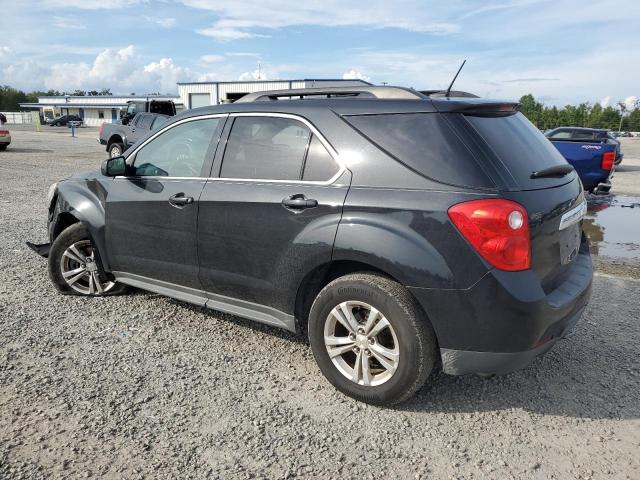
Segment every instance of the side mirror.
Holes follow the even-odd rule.
[[[104,160],[101,166],[101,171],[103,175],[111,177],[127,175],[126,174],[127,167],[124,156],[119,156]]]

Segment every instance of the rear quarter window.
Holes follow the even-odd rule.
[[[402,113],[353,116],[345,117],[346,121],[373,143],[400,162],[420,174],[436,181],[459,186],[467,186],[477,188],[494,188],[494,184],[481,167],[473,154],[442,115],[438,113]]]

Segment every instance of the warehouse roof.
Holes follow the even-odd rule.
[[[38,108],[46,106],[51,106],[65,108],[79,108],[77,107],[86,108],[103,108],[107,107],[111,108],[120,107],[127,107],[127,102],[113,103],[83,103],[77,102],[71,103],[49,102],[37,102],[35,103],[20,103],[20,107],[25,108]],[[174,101],[175,105],[181,106],[184,104],[181,102],[175,102]]]

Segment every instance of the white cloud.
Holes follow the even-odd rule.
[[[2,70],[2,82],[19,88],[30,90],[38,89],[42,87],[44,78],[48,72],[46,68],[42,66],[37,62],[30,60],[22,62],[14,62]]]
[[[365,6],[360,2],[353,0],[309,0],[293,5],[281,0],[242,1],[229,0],[180,0],[189,7],[211,11],[220,18],[209,28],[197,30],[198,33],[224,41],[266,36],[263,30],[306,25],[317,25],[331,27],[357,26],[371,28],[395,28],[433,34],[449,34],[458,32],[461,26],[456,23],[445,20],[445,15],[434,13],[437,8],[427,8],[419,2],[412,0],[400,0],[393,2],[374,0]]]
[[[61,8],[75,8],[91,10],[98,9],[120,9],[136,5],[143,0],[43,0],[42,5],[46,7]]]
[[[606,96],[599,102],[602,107],[605,108],[610,105],[611,100],[611,96]]]
[[[171,58],[162,58],[157,62],[153,62],[143,67],[143,72],[146,84],[158,86],[157,90],[161,93],[173,91],[176,89],[176,82],[189,80],[193,73],[188,69],[176,65]]]
[[[205,54],[207,55],[202,55],[200,58],[203,62],[208,63],[222,62],[225,58],[223,55],[209,54]]]
[[[262,56],[258,53],[252,52],[227,52],[224,54],[228,57],[257,57],[255,58]]]
[[[267,74],[263,70],[259,69],[254,69],[256,70],[244,72],[239,75],[238,80],[242,81],[257,80],[267,80],[268,78]]]
[[[11,54],[12,50],[10,47],[6,46],[0,46],[0,60],[4,59],[2,58],[7,58]]]
[[[634,96],[629,96],[624,99],[622,103],[624,104],[627,110],[632,110],[637,106],[638,106],[639,99],[637,96],[633,95]]]
[[[370,77],[357,70],[353,69],[352,69],[345,72],[342,77],[344,79],[358,79],[370,82]]]
[[[166,93],[176,92],[176,82],[197,78],[197,73],[187,68],[176,65],[172,58],[165,58],[143,65],[133,44],[121,49],[106,49],[97,54],[92,62],[58,63],[46,67],[37,62],[31,61],[15,62],[2,70],[2,77],[10,84],[26,89],[54,89],[62,91],[71,91],[77,89],[97,89],[105,87],[109,88],[115,93],[119,93],[135,91],[141,93],[155,92]]]
[[[154,23],[164,28],[170,28],[174,27],[177,23],[177,21],[175,18],[167,17],[159,17],[145,16],[145,19],[150,22]]]
[[[216,24],[209,28],[196,30],[198,34],[214,38],[220,41],[229,41],[241,39],[254,38],[260,37],[265,38],[270,36],[246,31],[235,28],[221,27]]]
[[[86,26],[82,23],[75,17],[65,16],[52,16],[52,25],[57,28],[65,29],[69,29],[80,30],[86,29]]]
[[[115,83],[118,79],[128,77],[136,67],[135,48],[132,44],[120,50],[111,49],[107,49],[98,54],[89,73],[90,77],[101,80],[108,83]]]

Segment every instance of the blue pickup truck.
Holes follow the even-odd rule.
[[[619,143],[608,136],[604,130],[572,127],[560,127],[544,133],[564,157],[574,168],[578,174],[583,184],[584,190],[595,193],[608,193],[611,188],[611,180],[616,164],[620,163],[622,156],[619,147]]]

